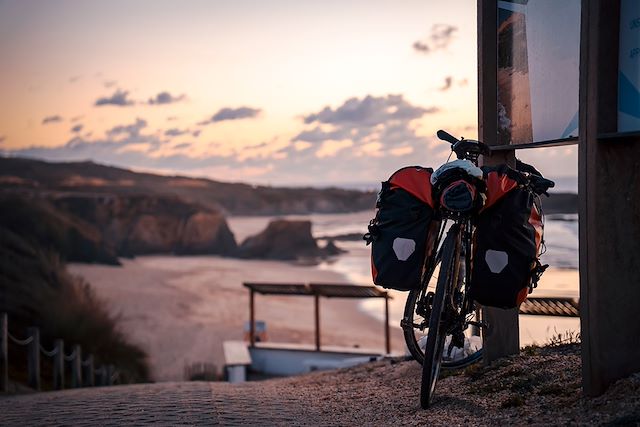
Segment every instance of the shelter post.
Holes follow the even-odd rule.
[[[315,343],[316,351],[320,351],[320,324],[319,301],[319,295],[315,293],[314,297],[315,325]]]

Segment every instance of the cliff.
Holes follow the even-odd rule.
[[[210,209],[233,215],[267,215],[354,212],[372,208],[375,201],[375,193],[335,188],[279,188],[267,186],[256,186],[239,183],[226,183],[200,178],[190,178],[178,176],[164,176],[145,173],[138,173],[123,169],[86,162],[54,163],[22,158],[0,158],[0,190],[5,189],[45,192],[83,193],[107,195],[156,195],[177,197],[186,202],[194,203]]]
[[[57,194],[50,198],[52,204],[60,210],[95,226],[101,233],[107,246],[112,247],[119,256],[127,256],[160,253],[191,254],[216,254],[225,255],[232,254],[236,249],[235,240],[221,212],[197,204],[186,202],[176,196],[136,195],[69,194]]]
[[[45,249],[57,253],[66,261],[118,264],[117,257],[159,253],[192,254],[212,254],[229,255],[236,251],[236,243],[223,215],[217,211],[183,201],[175,197],[98,195],[86,194],[6,194],[0,194],[0,226]]]

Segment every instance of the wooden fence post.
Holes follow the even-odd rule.
[[[7,313],[2,313],[0,316],[0,392],[4,393],[8,393],[8,317]]]
[[[32,338],[28,348],[28,385],[36,391],[40,391],[41,387],[40,380],[40,335],[38,327],[30,327],[28,330],[28,335]]]
[[[82,386],[83,381],[82,380],[82,354],[80,345],[75,345],[73,351],[74,357],[71,361],[71,366],[72,382],[71,386],[74,388],[78,388]]]
[[[64,345],[64,341],[60,339],[56,339],[54,349],[55,353],[53,363],[53,386],[54,390],[60,390],[64,389],[64,370],[65,362]]]
[[[111,364],[107,366],[106,384],[104,385],[111,386],[113,385],[113,377],[115,373],[115,366]]]
[[[94,362],[93,355],[89,355],[85,363],[86,364],[85,373],[83,376],[84,381],[84,385],[91,387],[95,386],[95,379]]]
[[[105,365],[101,365],[99,369],[97,370],[98,372],[98,378],[97,385],[99,386],[103,386],[107,385],[107,377],[106,379],[107,374],[107,370]]]

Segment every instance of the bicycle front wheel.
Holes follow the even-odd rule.
[[[441,264],[435,292],[432,303],[429,321],[429,332],[427,336],[423,365],[420,398],[422,408],[427,409],[431,404],[440,370],[446,334],[445,298],[453,287],[453,281],[459,266],[459,258],[456,254],[456,248],[459,244],[459,227],[455,224],[449,231],[443,244]]]
[[[411,290],[408,294],[405,306],[402,326],[405,342],[410,354],[419,364],[423,365],[426,344],[429,332],[429,319],[438,276],[437,275],[421,289]],[[483,353],[483,342],[478,327],[469,327],[464,332],[464,344],[461,348],[454,346],[450,354],[443,354],[442,369],[456,369],[468,366],[481,360]],[[468,315],[468,321],[480,323],[481,319],[479,306]],[[445,348],[449,344],[452,338],[450,334],[445,336]]]
[[[407,348],[412,356],[418,363],[423,364],[426,344],[430,330],[429,321],[439,275],[437,271],[440,266],[442,255],[442,248],[427,270],[420,288],[412,290],[408,293],[401,324]],[[458,369],[480,361],[483,353],[483,343],[480,330],[477,326],[463,328],[464,339],[462,346],[452,345],[453,336],[448,332],[445,337],[445,348],[449,348],[448,352],[443,353],[441,365],[442,369]],[[466,315],[466,321],[472,325],[481,323],[480,309],[478,305]]]

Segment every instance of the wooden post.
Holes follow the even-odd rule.
[[[64,349],[64,341],[60,339],[56,339],[55,344],[54,351],[56,351],[53,362],[53,386],[54,390],[60,390],[64,389],[64,367],[65,363],[64,356],[65,358]]]
[[[252,347],[256,346],[255,345],[255,305],[254,298],[255,298],[253,289],[251,289],[250,292],[250,345]]]
[[[8,317],[7,313],[2,313],[0,316],[0,392],[4,393],[8,393]]]
[[[93,355],[89,355],[85,363],[86,364],[85,371],[83,377],[85,386],[91,387],[95,386],[95,379],[94,360]]]
[[[389,315],[389,298],[388,293],[385,292],[384,301],[385,299],[385,348],[386,354],[391,354],[390,338]]]
[[[620,29],[626,30],[636,16],[624,11],[625,6],[635,2],[621,2],[617,0],[582,0],[580,81],[579,144],[579,221],[580,305],[583,391],[588,396],[600,395],[614,382],[640,370],[640,323],[637,317],[638,301],[640,297],[640,277],[637,272],[640,261],[640,180],[638,176],[640,152],[640,132],[621,132],[618,122],[619,95],[633,96],[629,91],[619,92],[618,83],[619,77],[625,75],[636,84],[635,75],[619,67],[619,58],[633,53],[629,51],[620,52]]]
[[[107,366],[106,371],[106,384],[104,385],[110,386],[114,385],[113,384],[113,377],[115,373],[115,366],[111,364]]]
[[[39,392],[41,388],[40,377],[40,335],[38,327],[30,327],[28,330],[28,336],[33,337],[28,347],[28,386]]]
[[[319,300],[319,295],[315,294],[314,296],[315,328],[315,343],[316,351],[320,351],[321,344],[320,337],[320,323]]]
[[[80,345],[76,345],[73,351],[74,357],[71,362],[71,366],[72,382],[71,386],[74,388],[78,388],[82,386],[82,354]]]
[[[96,371],[96,386],[102,386],[106,385],[106,367],[102,364]]]
[[[478,0],[477,6],[478,36],[478,119],[479,139],[490,146],[498,144],[497,109],[497,2],[493,0]],[[493,308],[483,308],[483,318],[489,326],[483,330],[484,363],[488,363],[501,357],[519,353],[518,309],[508,310]],[[515,155],[513,150],[495,152],[492,156],[483,156],[481,160],[483,165],[508,164],[515,167]]]

